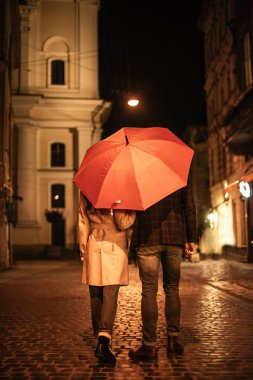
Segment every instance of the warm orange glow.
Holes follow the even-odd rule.
[[[224,197],[227,201],[229,198],[229,192],[225,192]]]
[[[137,99],[131,99],[129,100],[128,101],[128,105],[132,107],[134,107],[138,105],[139,104],[139,100]]]

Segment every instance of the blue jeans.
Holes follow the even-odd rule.
[[[95,336],[100,332],[106,332],[110,335],[112,335],[113,327],[116,315],[117,308],[118,294],[120,285],[95,286],[90,285],[89,289],[91,304],[91,313],[93,329]]]
[[[179,335],[180,313],[181,306],[180,302],[179,291],[180,272],[183,248],[178,245],[158,245],[154,246],[142,246],[137,249],[137,260],[139,269],[139,273],[142,284],[142,297],[141,306],[143,343],[147,345],[155,345],[157,338],[157,328],[158,312],[157,297],[159,273],[159,267],[161,261],[163,273],[163,286],[165,294],[165,314],[167,325],[167,331],[168,335]]]

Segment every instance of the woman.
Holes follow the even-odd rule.
[[[80,198],[79,213],[79,241],[80,253],[83,260],[83,273],[82,282],[88,284],[91,302],[91,310],[92,322],[94,333],[98,338],[98,343],[95,352],[95,356],[104,362],[115,363],[116,359],[111,349],[111,339],[114,321],[116,316],[118,293],[121,285],[128,285],[128,248],[129,244],[130,228],[134,222],[136,215],[135,211],[131,210],[123,210],[95,209],[88,200],[81,194]]]

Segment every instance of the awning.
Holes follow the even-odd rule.
[[[237,101],[226,117],[223,121],[223,125],[226,127],[230,125],[231,131],[235,131],[228,139],[226,143],[233,154],[238,155],[253,155],[253,95],[253,86],[250,86],[239,96]]]
[[[250,132],[244,131],[238,131],[227,141],[229,148],[233,154],[238,155],[253,155],[253,131],[248,131]]]

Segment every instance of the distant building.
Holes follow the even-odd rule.
[[[213,246],[215,253],[223,253],[244,261],[253,262],[253,169],[253,89],[252,85],[253,21],[253,0],[224,0],[220,1],[210,0],[204,0],[199,20],[199,27],[204,33],[206,75],[205,86],[208,121],[208,140],[210,179],[210,187],[212,210],[210,217],[212,221],[214,235]]]
[[[77,210],[79,193],[72,181],[87,148],[101,138],[102,128],[110,113],[111,104],[99,98],[98,71],[98,19],[99,0],[28,0],[20,2],[21,53],[21,68],[14,73],[12,81],[12,96],[16,134],[17,151],[15,172],[16,176],[16,191],[23,200],[17,202],[17,222],[13,234],[14,252],[34,250],[41,253],[46,246],[51,244],[69,248],[73,247],[76,241]]]
[[[195,197],[198,225],[198,243],[200,250],[204,253],[210,253],[209,251],[208,242],[204,242],[205,238],[204,232],[209,227],[207,223],[207,217],[211,206],[209,186],[209,169],[208,162],[207,127],[200,125],[188,125],[184,130],[182,138],[194,151],[191,167],[192,185]]]
[[[12,224],[14,223],[13,202],[15,195],[13,192],[13,145],[13,120],[11,98],[11,77],[12,71],[19,67],[19,26],[17,22],[19,15],[18,1],[13,0],[11,1],[0,0],[0,111],[0,200],[0,269],[5,269],[11,267],[12,263],[12,247],[11,236]]]

